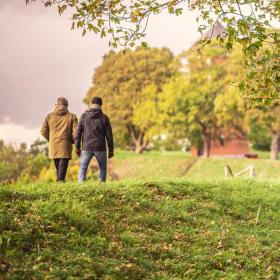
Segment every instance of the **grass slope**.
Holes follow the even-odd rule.
[[[101,185],[91,182],[84,185],[69,184],[33,185],[13,185],[0,187],[0,233],[2,237],[0,264],[0,279],[188,279],[280,279],[280,202],[279,183],[242,180],[214,181],[216,182],[177,180],[151,181],[123,181]],[[259,224],[254,224],[259,205],[261,205]]]

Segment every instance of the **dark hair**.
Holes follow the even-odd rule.
[[[102,98],[98,97],[93,97],[92,102],[92,104],[98,104],[98,105],[102,106]]]
[[[60,104],[64,105],[64,106],[68,107],[68,100],[64,97],[60,97],[57,99],[57,103]]]

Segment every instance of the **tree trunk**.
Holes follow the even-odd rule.
[[[280,133],[278,132],[272,134],[271,149],[271,160],[277,160],[278,156],[279,148],[280,137]]]
[[[139,141],[135,142],[135,153],[140,154],[142,153],[147,149],[148,143],[147,141]]]
[[[203,155],[205,158],[209,158],[210,157],[211,145],[211,133],[207,133],[209,132],[203,134]]]
[[[145,152],[146,147],[140,144],[137,144],[135,148],[135,153],[139,154],[143,153],[144,150]]]
[[[142,132],[139,133],[138,137],[136,137],[136,133],[133,127],[132,127],[129,129],[130,135],[135,146],[135,153],[140,154],[144,151],[145,151],[148,145],[148,141],[146,140],[145,139],[145,134]]]

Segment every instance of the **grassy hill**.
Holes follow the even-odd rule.
[[[280,206],[280,183],[271,181],[244,180],[221,180],[203,181],[170,179],[153,181],[141,180],[112,182],[102,185],[90,181],[84,185],[70,184],[40,184],[0,186],[0,279],[160,279],[279,279],[280,275]],[[260,206],[260,213],[257,225],[255,220]]]

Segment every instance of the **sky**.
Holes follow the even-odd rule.
[[[0,136],[6,143],[18,144],[22,142],[31,143],[40,136],[40,127],[46,114],[52,111],[57,97],[64,96],[68,98],[70,104],[68,108],[79,116],[86,108],[82,101],[91,85],[94,70],[102,61],[102,56],[109,51],[108,40],[92,33],[82,37],[80,31],[71,31],[71,20],[65,15],[60,17],[57,13],[55,8],[46,8],[39,2],[25,6],[25,0],[0,0],[0,36],[1,40],[0,49]],[[196,16],[194,12],[187,11],[180,17],[167,14],[158,15],[151,18],[147,31],[147,40],[151,46],[160,47],[168,47],[176,54],[189,48],[200,36],[197,30]]]

